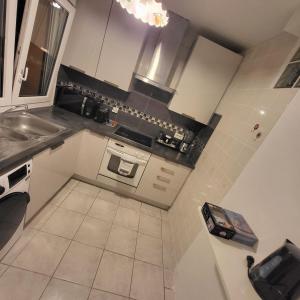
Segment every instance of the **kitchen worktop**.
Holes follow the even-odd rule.
[[[16,154],[0,160],[0,173],[3,173],[8,170],[48,148],[52,148],[61,143],[67,138],[77,133],[82,130],[87,129],[99,134],[121,141],[166,159],[169,161],[180,164],[193,169],[197,160],[201,153],[183,154],[172,149],[156,143],[153,136],[152,147],[148,147],[119,136],[114,133],[118,127],[113,127],[101,124],[89,119],[84,118],[68,111],[53,106],[49,107],[32,109],[28,112],[49,121],[65,127],[67,129],[59,135],[55,137],[35,145]],[[132,131],[136,129],[131,126]],[[138,131],[143,134],[140,129]]]

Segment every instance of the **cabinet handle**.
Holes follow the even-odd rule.
[[[172,170],[168,169],[164,167],[161,167],[161,171],[167,174],[174,176],[175,174],[176,173]]]
[[[79,68],[72,65],[69,65],[70,68],[74,70],[85,74],[87,72]]]
[[[108,84],[117,88],[119,88],[119,86],[118,85],[106,80],[103,80],[104,82]]]
[[[182,113],[182,115],[193,120],[196,120],[196,118],[184,113]]]
[[[171,180],[162,176],[157,176],[157,180],[158,180],[165,183],[170,184],[171,181],[169,181]]]
[[[160,186],[162,185],[154,184],[153,183],[153,188],[154,188],[161,191],[165,192],[167,190],[166,187]]]
[[[63,145],[64,145],[64,141],[59,141],[59,142],[51,146],[50,147],[50,148],[52,151],[58,148]]]

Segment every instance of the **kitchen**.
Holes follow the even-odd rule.
[[[218,1],[163,1],[85,0],[1,0],[0,130],[0,198],[1,226],[0,299],[97,299],[101,300],[240,299],[299,299],[299,248],[298,153],[299,142],[293,137],[298,134],[300,71],[300,0],[268,4],[250,0],[242,4],[235,0],[225,4]],[[205,202],[234,211],[244,216],[258,240],[251,246],[212,235],[204,213]],[[253,276],[265,267],[257,264],[284,244],[283,248],[295,252],[293,273],[278,289],[272,289],[272,283]],[[247,255],[255,257],[255,263],[249,263],[249,279],[247,272]]]

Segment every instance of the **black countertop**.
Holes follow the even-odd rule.
[[[0,162],[0,173],[2,174],[8,170],[13,168],[29,159],[46,149],[54,147],[65,140],[67,138],[77,133],[82,130],[87,129],[100,134],[126,143],[166,159],[170,161],[193,169],[201,153],[183,154],[177,151],[159,144],[155,142],[154,137],[153,140],[152,147],[148,147],[122,137],[115,134],[116,129],[119,128],[100,124],[92,120],[84,118],[80,116],[57,107],[51,107],[31,109],[30,113],[40,117],[46,120],[62,126],[66,128],[66,130],[57,136],[44,142],[34,145],[33,146],[7,158],[2,159]],[[140,129],[139,132],[143,133]]]

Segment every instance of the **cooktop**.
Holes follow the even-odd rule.
[[[116,136],[117,135],[126,138],[135,142],[141,144],[145,146],[150,147],[152,146],[152,138],[148,136],[137,132],[125,127],[121,126],[115,131]]]

